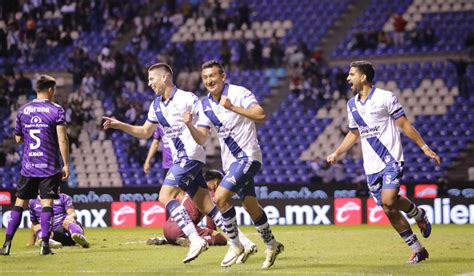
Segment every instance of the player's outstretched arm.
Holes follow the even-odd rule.
[[[226,95],[221,97],[220,105],[229,110],[246,117],[256,122],[261,123],[265,122],[266,120],[266,114],[264,110],[260,105],[256,103],[252,104],[248,109],[233,105]]]
[[[70,155],[69,142],[66,127],[65,125],[57,125],[56,128],[58,139],[59,147],[61,155],[63,161],[62,176],[62,180],[65,181],[69,178],[70,173],[69,166],[69,153]]]
[[[413,141],[421,148],[425,155],[432,159],[434,159],[437,164],[441,164],[441,159],[435,152],[431,150],[427,144],[425,142],[419,133],[413,126],[405,116],[402,116],[395,121],[396,123],[409,138]]]
[[[335,164],[340,156],[346,152],[355,144],[358,139],[360,135],[359,131],[357,130],[350,130],[347,134],[342,142],[338,148],[331,154],[327,156],[327,162],[330,164]]]
[[[143,170],[144,168],[144,173],[147,174],[150,172],[150,161],[152,160],[156,153],[157,149],[159,145],[159,140],[155,139],[154,138],[151,144],[145,161],[144,160]]]
[[[191,134],[193,138],[196,142],[197,144],[201,145],[205,144],[209,135],[210,131],[209,129],[201,127],[195,127],[193,124],[193,115],[189,112],[185,112],[183,116],[184,122],[190,131]]]
[[[151,123],[147,120],[142,126],[138,126],[127,124],[116,119],[108,117],[103,117],[104,122],[103,124],[103,128],[106,129],[112,128],[121,130],[133,136],[138,138],[147,139],[151,137],[156,127],[156,125]]]

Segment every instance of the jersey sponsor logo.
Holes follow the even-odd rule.
[[[211,111],[212,110],[210,106],[206,106],[203,111],[206,112]]]
[[[10,192],[0,192],[0,205],[6,205],[11,203],[11,196]]]
[[[30,115],[28,114],[33,113],[38,113],[36,112],[43,113],[49,113],[50,111],[51,110],[47,107],[41,107],[31,106],[27,106],[24,110],[24,114]]]
[[[383,208],[377,205],[374,199],[370,198],[368,198],[366,202],[367,208],[367,223],[370,224],[390,224],[390,223],[387,217],[383,211]]]
[[[433,184],[420,184],[415,186],[415,197],[418,198],[436,198],[437,196],[438,189],[437,185]]]
[[[337,198],[334,202],[334,206],[335,210],[334,217],[335,224],[361,224],[362,220],[361,199],[357,198]]]
[[[112,227],[124,227],[122,228],[135,227],[136,225],[136,202],[113,202],[111,206],[112,212]]]
[[[31,123],[33,124],[37,124],[42,122],[41,118],[37,116],[35,116],[31,118]]]
[[[163,205],[159,202],[155,201],[157,202],[142,202],[141,205],[141,226],[144,227],[163,227],[166,221],[166,210]]]
[[[357,110],[355,106],[353,106],[351,110],[351,112],[357,112]]]

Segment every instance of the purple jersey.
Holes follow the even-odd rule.
[[[54,231],[63,225],[64,220],[68,214],[67,213],[67,209],[75,209],[72,202],[72,198],[67,194],[61,193],[58,199],[54,199],[53,204],[54,219],[53,220],[53,226],[52,230]],[[37,224],[41,223],[41,214],[42,210],[41,201],[38,195],[37,199],[32,199],[29,201],[30,219],[32,223]]]
[[[35,99],[20,108],[17,114],[16,121],[15,135],[23,137],[24,141],[21,175],[28,177],[48,177],[61,172],[60,161],[60,154],[56,128],[57,125],[65,124],[65,120],[64,109],[60,106],[45,99]]]
[[[168,138],[164,136],[164,131],[161,125],[159,123],[153,135],[153,139],[155,139],[159,141],[161,141],[162,147],[162,167],[165,169],[169,169],[172,165],[172,163],[173,165],[171,147],[170,149]]]

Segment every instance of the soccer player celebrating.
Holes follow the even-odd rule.
[[[159,124],[153,134],[153,140],[150,146],[146,159],[144,163],[144,171],[147,175],[150,171],[150,162],[156,154],[160,141],[162,141],[162,167],[164,170],[164,175],[166,175],[173,162],[172,159],[172,155],[168,139],[164,136],[164,132],[162,127]]]
[[[187,256],[183,259],[183,263],[188,263],[195,259],[209,247],[206,240],[199,236],[194,225],[184,207],[174,198],[182,189],[191,197],[201,212],[211,217],[218,226],[222,225],[222,216],[210,197],[205,180],[202,173],[202,168],[205,161],[205,153],[203,147],[195,142],[184,122],[183,117],[185,113],[193,114],[197,117],[199,110],[199,98],[192,93],[178,89],[173,83],[173,73],[171,67],[164,63],[158,63],[151,66],[148,70],[149,85],[154,91],[157,97],[150,106],[147,121],[141,126],[130,125],[112,118],[104,117],[105,121],[103,125],[104,129],[112,128],[121,130],[133,136],[148,139],[156,129],[156,125],[160,124],[164,129],[165,137],[170,140],[173,161],[173,165],[167,173],[159,194],[159,199],[190,241],[190,246]]]
[[[197,128],[193,123],[193,114],[189,113],[185,114],[185,122],[196,142],[201,145],[205,143],[209,135],[211,126],[215,127],[217,131],[221,148],[221,155],[224,169],[226,174],[215,193],[215,200],[224,220],[224,228],[231,244],[229,250],[220,264],[225,268],[237,262],[239,255],[246,254],[246,250],[239,239],[237,226],[235,209],[231,201],[233,195],[238,192],[243,204],[250,215],[259,233],[267,247],[265,252],[266,256],[262,269],[268,269],[273,265],[277,256],[284,250],[284,246],[274,238],[265,213],[256,198],[253,178],[261,167],[262,155],[257,139],[255,122],[264,122],[266,118],[265,112],[259,104],[252,92],[243,87],[230,84],[225,82],[226,76],[223,66],[219,61],[211,60],[202,65],[201,77],[206,88],[209,92],[208,96],[203,98]]]
[[[349,150],[360,137],[363,151],[364,168],[367,176],[369,190],[379,206],[381,205],[392,225],[413,251],[408,263],[418,263],[428,258],[429,254],[412,231],[408,222],[400,212],[405,212],[409,218],[415,219],[421,231],[422,236],[426,238],[430,236],[431,226],[423,209],[418,207],[408,199],[398,195],[400,178],[402,177],[404,159],[399,128],[418,145],[425,155],[435,160],[438,165],[442,162],[440,158],[424,141],[418,132],[407,119],[401,105],[392,92],[380,89],[372,85],[375,72],[372,64],[365,61],[351,62],[347,79],[356,95],[349,100],[347,105],[348,119],[350,130],[338,148],[326,158],[328,163],[334,164],[342,154]]]
[[[16,118],[15,137],[16,143],[24,143],[21,173],[21,177],[17,188],[15,205],[12,209],[6,232],[6,238],[0,254],[9,256],[13,237],[20,224],[23,210],[28,206],[28,199],[34,199],[39,194],[41,198],[41,237],[40,255],[53,254],[49,246],[50,231],[53,217],[53,199],[59,199],[59,188],[61,181],[67,180],[70,174],[69,167],[69,143],[66,130],[64,111],[62,107],[52,102],[56,91],[56,81],[53,77],[42,74],[36,82],[36,88],[37,98],[23,106],[19,110]],[[60,164],[60,158],[58,153],[59,151],[63,162],[62,168]]]
[[[84,234],[84,231],[81,225],[76,221],[77,217],[72,201],[72,198],[68,195],[60,192],[59,199],[53,201],[53,205],[54,215],[52,229],[52,236],[50,239],[50,243],[51,247],[58,246],[56,247],[65,246],[71,246],[78,244],[85,248],[89,248],[89,244]],[[42,229],[41,224],[41,200],[39,196],[37,198],[29,201],[30,218],[32,222],[32,228],[37,238],[40,239],[40,234]]]

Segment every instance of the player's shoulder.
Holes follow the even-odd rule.
[[[234,93],[238,95],[242,95],[242,94],[247,92],[251,92],[250,90],[243,86],[232,84],[228,83],[229,86],[228,91],[229,95],[230,93]]]
[[[393,96],[393,92],[391,91],[379,88],[375,88],[375,90],[374,92],[376,97],[383,98],[391,98]]]
[[[60,193],[60,200],[63,201],[71,200],[72,202],[72,197],[69,195],[64,193]]]
[[[200,100],[199,99],[199,98],[195,93],[188,91],[180,89],[177,89],[175,96],[181,99],[188,99],[192,101]]]

